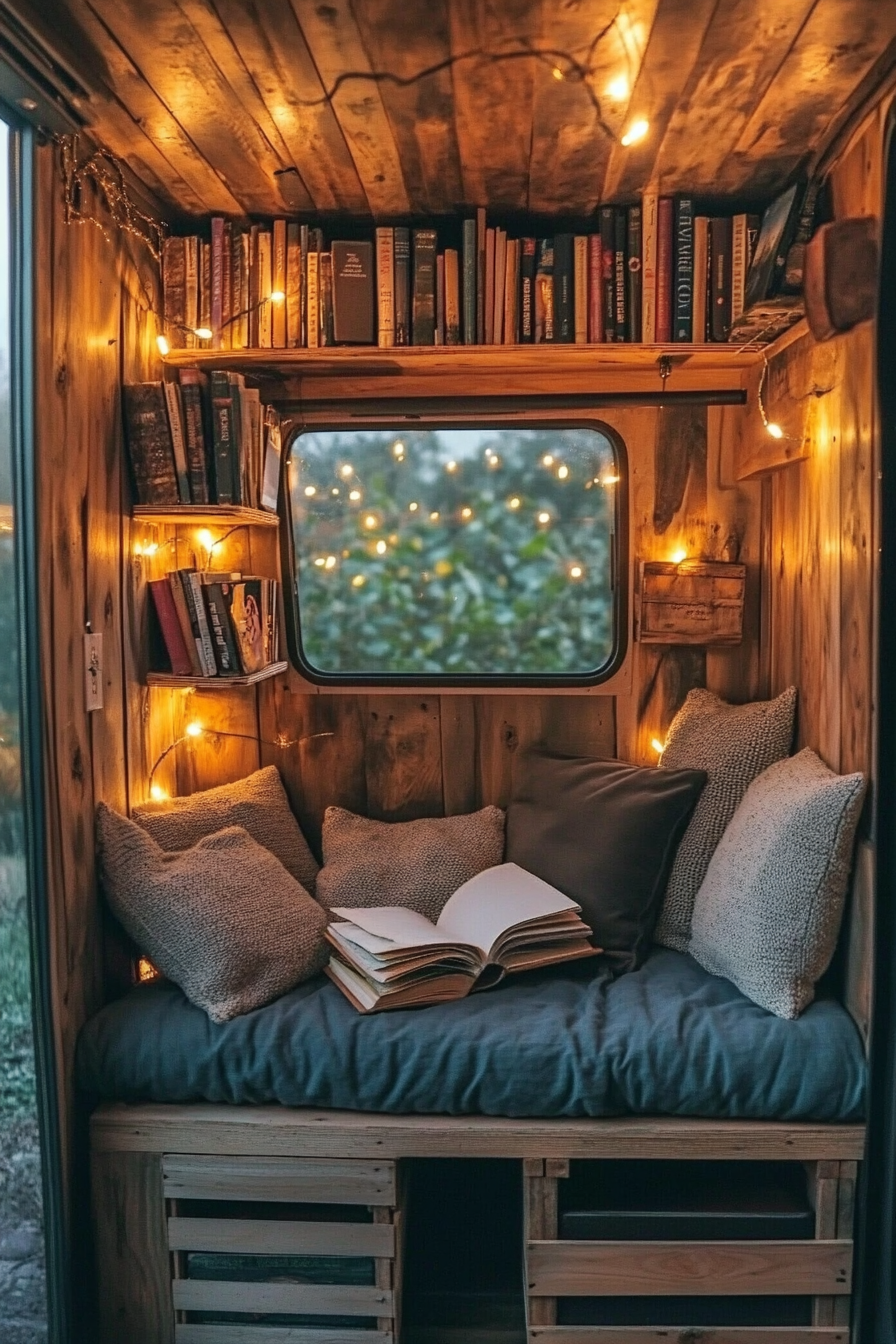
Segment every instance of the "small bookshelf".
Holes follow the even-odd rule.
[[[170,689],[185,688],[195,688],[205,690],[224,690],[252,686],[287,671],[288,665],[287,660],[279,660],[251,674],[236,676],[194,677],[181,676],[170,673],[151,671],[147,673],[146,682],[148,686],[166,687]]]
[[[278,514],[269,511],[234,505],[203,505],[182,504],[169,506],[135,505],[132,509],[132,519],[147,524],[218,526],[238,527],[242,525],[275,529],[279,524]]]

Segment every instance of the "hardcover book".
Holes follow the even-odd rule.
[[[787,253],[799,220],[799,184],[794,184],[771,203],[764,212],[746,283],[745,294],[745,310],[773,296],[777,291],[778,282],[783,276]]]
[[[198,326],[202,327],[211,328],[211,290],[212,284],[211,243],[200,241],[199,246],[199,285]]]
[[[233,227],[230,221],[225,221],[223,230],[222,253],[223,288],[222,303],[222,320],[221,343],[223,348],[231,348],[233,343],[233,327],[232,318],[234,313],[233,302],[233,266],[232,261],[234,249]]]
[[[476,343],[481,344],[485,343],[486,279],[486,209],[478,206],[476,214],[476,265],[475,274],[476,296]]]
[[[577,344],[588,343],[589,306],[589,261],[588,257],[589,239],[584,235],[575,235],[573,247],[573,266],[574,278],[573,289],[574,339]]]
[[[260,494],[260,506],[275,513],[278,506],[282,449],[280,421],[279,415],[273,407],[266,408],[264,428],[264,463]]]
[[[199,239],[196,235],[187,237],[184,242],[185,292],[185,314],[184,319],[187,330],[184,334],[184,343],[187,348],[195,348],[198,344],[198,340],[193,329],[199,325],[199,288],[200,276]]]
[[[395,336],[393,229],[386,227],[378,227],[375,234],[376,242],[377,284],[377,313],[378,317],[377,336],[378,346],[383,348],[394,346]]]
[[[374,343],[374,302],[373,245],[368,241],[358,242],[334,241],[331,246],[333,277],[333,330],[336,343],[369,344]]]
[[[656,305],[657,291],[658,197],[655,193],[647,193],[642,200],[642,310],[641,338],[644,343],[655,343],[657,339]]]
[[[272,230],[272,276],[271,293],[283,294],[284,300],[271,302],[271,343],[273,348],[285,348],[287,344],[287,309],[285,299],[287,292],[287,224],[285,219],[280,218],[273,221]]]
[[[239,348],[247,348],[250,343],[250,295],[249,291],[252,247],[251,233],[244,233],[240,236],[239,259],[239,286],[240,302],[237,311],[239,315],[234,325],[234,347]]]
[[[494,275],[493,298],[492,327],[492,339],[494,344],[503,344],[504,308],[504,293],[506,274],[507,231],[500,229],[495,229],[494,256]]]
[[[190,675],[201,677],[206,675],[205,666],[198,626],[194,619],[188,606],[185,590],[179,571],[168,572],[166,577],[185,646],[191,666]]]
[[[291,221],[287,226],[286,265],[286,343],[289,348],[299,347],[302,342],[302,302],[303,256],[300,239],[300,225]]]
[[[508,240],[506,246],[505,280],[504,289],[503,342],[506,346],[518,343],[519,337],[518,333],[519,323],[518,311],[519,293],[520,240]]]
[[[600,228],[602,259],[602,297],[604,340],[608,342],[615,341],[617,337],[616,328],[616,308],[614,271],[615,263],[615,223],[614,208],[605,206],[600,210]]]
[[[319,252],[319,296],[320,346],[332,346],[334,342],[333,280],[332,254],[328,252]]]
[[[272,348],[272,313],[273,305],[270,298],[272,290],[272,239],[270,231],[261,229],[257,236],[258,298],[258,347],[265,349]]]
[[[252,348],[257,348],[259,343],[259,312],[260,298],[259,243],[260,225],[252,224],[248,233],[249,244],[247,301],[248,337],[248,345]]]
[[[185,446],[191,501],[196,504],[209,503],[209,478],[206,451],[205,411],[204,405],[207,394],[207,377],[197,369],[181,369],[179,374],[183,412]]]
[[[591,930],[580,918],[581,907],[543,880],[510,862],[486,869],[467,881],[450,897],[435,924],[405,907],[333,908],[343,922],[331,922],[325,933],[333,951],[326,972],[361,1013],[447,1002],[496,985],[507,974],[597,955],[600,950],[590,943]]]
[[[318,348],[320,344],[319,335],[320,331],[319,284],[319,253],[315,250],[310,250],[307,255],[307,280],[306,293],[307,297],[306,318],[306,338],[308,348]]]
[[[627,243],[627,210],[618,206],[614,211],[614,254],[613,258],[615,337],[616,341],[625,341],[627,337],[627,295],[626,291],[627,261],[626,251]]]
[[[217,669],[221,676],[235,676],[241,673],[241,664],[227,604],[222,591],[224,584],[206,581],[202,585],[202,593],[205,603]]]
[[[185,247],[187,240],[182,237],[169,237],[164,240],[162,258],[163,305],[163,323],[171,344],[177,346],[185,346],[186,324],[186,268]]]
[[[222,342],[224,277],[224,253],[223,249],[224,229],[224,218],[215,216],[211,220],[211,267],[210,326],[213,333],[212,348],[221,348]]]
[[[395,332],[394,345],[405,346],[411,343],[410,271],[410,230],[404,227],[396,227],[393,232],[394,236],[394,291],[395,313]]]
[[[680,197],[675,199],[674,234],[675,260],[674,270],[673,340],[677,342],[691,342],[693,330],[694,244],[694,219],[693,202],[690,198]]]
[[[642,340],[642,214],[640,206],[632,206],[628,211],[627,248],[627,277],[626,292],[627,324],[626,331],[629,342],[638,343]]]
[[[553,277],[554,255],[552,239],[540,239],[538,243],[538,247],[534,294],[535,304],[535,343],[549,343],[554,341],[554,292]]]
[[[123,395],[126,435],[135,483],[138,503],[145,505],[172,505],[180,502],[165,396],[161,382],[123,385]]]
[[[429,229],[414,229],[413,234],[413,292],[412,315],[412,344],[417,345],[433,345],[435,341],[435,283],[436,231]]]
[[[188,504],[191,502],[188,467],[186,453],[183,413],[178,382],[166,381],[162,385],[165,398],[180,502]]]
[[[696,216],[694,223],[694,274],[693,341],[700,343],[706,342],[708,338],[707,324],[708,312],[709,254],[709,219],[705,216]]]
[[[476,300],[477,290],[477,250],[476,219],[468,219],[463,222],[462,247],[463,279],[462,293],[463,309],[463,343],[468,344],[476,344],[477,336],[477,304]]]
[[[458,345],[461,339],[459,261],[458,252],[454,249],[446,249],[444,256],[445,260],[445,343],[449,345]]]
[[[731,302],[731,324],[743,314],[744,308],[746,274],[748,262],[748,229],[746,213],[735,214],[732,220]]]
[[[444,253],[438,253],[436,259],[436,313],[434,339],[435,345],[445,345],[445,262]]]
[[[604,341],[603,318],[603,262],[601,238],[599,232],[589,235],[588,242],[589,286],[588,293],[588,340],[592,343],[600,343]]]
[[[521,343],[533,343],[535,334],[535,309],[534,298],[536,263],[536,242],[534,238],[525,237],[521,240],[520,255],[519,337]]]
[[[262,595],[263,580],[259,578],[244,578],[239,582],[221,585],[223,599],[227,606],[243,672],[247,675],[261,670],[267,663],[265,648],[266,636],[263,612],[265,605]]]
[[[191,626],[198,651],[202,675],[210,677],[218,674],[211,633],[202,594],[202,586],[199,574],[196,570],[182,569],[175,573],[182,587]]]
[[[495,276],[495,229],[488,228],[485,235],[484,330],[484,342],[491,345],[494,341],[494,298]]]
[[[712,341],[726,342],[731,322],[732,225],[731,217],[717,217],[710,220],[710,235],[711,275],[709,296],[710,308],[710,326]]]
[[[149,580],[147,585],[150,591],[168,658],[171,672],[176,675],[188,677],[194,675],[194,667],[183,634],[168,579]]]
[[[573,237],[572,233],[562,232],[554,237],[554,304],[555,340],[560,343],[570,343],[574,340]]]
[[[673,209],[674,203],[672,197],[660,197],[658,204],[657,260],[656,339],[658,343],[670,342],[672,338],[672,299],[673,277]]]
[[[210,375],[210,391],[212,434],[212,454],[215,502],[219,504],[232,504],[236,502],[233,469],[233,464],[236,460],[236,428],[234,420],[233,396],[228,371],[212,371]]]

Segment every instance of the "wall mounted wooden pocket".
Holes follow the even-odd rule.
[[[642,643],[696,645],[731,645],[740,643],[742,638],[746,567],[742,564],[685,560],[679,563],[658,561],[641,561],[636,621],[637,638]]]

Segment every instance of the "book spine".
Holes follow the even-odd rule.
[[[553,282],[554,254],[552,239],[543,239],[538,241],[538,252],[535,279],[535,343],[550,343],[555,340],[554,286]]]
[[[182,410],[179,384],[173,381],[166,381],[162,384],[166,405],[180,502],[189,504],[191,499]]]
[[[212,276],[212,249],[210,243],[202,241],[199,246],[199,327],[211,328],[211,298]]]
[[[415,346],[435,344],[436,307],[436,231],[429,229],[416,229],[413,233],[413,295],[412,318],[412,342]]]
[[[179,676],[192,676],[193,667],[184,638],[168,579],[149,580],[148,585],[160,626],[172,673]]]
[[[663,343],[671,341],[672,337],[673,238],[673,209],[674,203],[672,197],[660,197],[658,204],[657,281],[657,295],[656,342]]]
[[[485,343],[486,277],[486,210],[478,206],[476,216],[476,266],[475,273],[476,295],[476,342],[481,345]]]
[[[590,343],[601,343],[603,339],[602,269],[602,251],[600,233],[594,233],[588,237],[588,258],[589,272],[588,339]]]
[[[248,487],[249,415],[244,375],[228,371],[227,377],[232,403],[231,425],[232,429],[230,477],[232,484],[232,503],[238,505],[249,504]]]
[[[191,675],[201,677],[205,675],[201,643],[199,636],[198,627],[192,618],[180,572],[175,571],[167,574],[167,581],[189,661]]]
[[[273,305],[271,300],[272,284],[272,236],[269,230],[261,230],[258,235],[258,267],[259,283],[258,340],[259,348],[266,349],[272,348],[273,329]]]
[[[626,273],[627,212],[623,206],[614,209],[614,288],[615,332],[617,341],[625,341],[627,336]]]
[[[434,338],[434,344],[441,346],[445,344],[445,260],[444,253],[438,253],[436,260],[436,316]]]
[[[607,343],[617,340],[616,325],[615,277],[615,223],[614,208],[604,206],[600,212],[600,228],[602,255],[602,294],[604,339]]]
[[[199,238],[194,235],[184,239],[184,270],[185,274],[184,319],[186,329],[184,343],[187,348],[196,348],[200,342],[193,329],[199,325]]]
[[[584,235],[576,235],[574,239],[573,270],[574,274],[573,295],[574,329],[574,339],[576,344],[585,344],[588,340],[589,301],[589,278],[588,237]]]
[[[534,318],[535,306],[534,301],[536,258],[536,242],[534,238],[525,237],[521,240],[520,261],[519,322],[519,335],[520,343],[528,344],[534,342],[535,328]]]
[[[333,294],[333,333],[336,343],[372,344],[375,340],[374,257],[372,243],[367,241],[354,242],[334,240],[331,247]]]
[[[301,313],[301,329],[299,344],[304,347],[308,347],[307,304],[307,270],[309,253],[311,249],[310,242],[310,228],[306,225],[300,225],[299,241],[300,245],[302,262],[302,290]]]
[[[248,306],[248,344],[250,348],[259,348],[259,311],[260,297],[259,242],[260,228],[256,223],[250,227],[249,236]]]
[[[410,230],[405,227],[395,227],[394,232],[394,281],[395,303],[395,346],[405,346],[410,344],[411,337],[410,278]]]
[[[456,345],[460,343],[461,335],[459,269],[459,257],[456,249],[446,249],[444,256],[445,260],[445,341],[446,345]]]
[[[694,223],[694,303],[692,340],[698,344],[707,341],[707,327],[708,305],[707,301],[709,270],[709,242],[708,233],[709,219],[704,216],[696,216]]]
[[[287,310],[285,301],[287,293],[287,223],[285,219],[279,218],[273,221],[272,232],[272,294],[284,296],[278,300],[272,300],[272,348],[285,348],[287,344]]]
[[[495,229],[486,229],[485,252],[485,274],[484,297],[485,310],[484,317],[484,340],[486,344],[494,344],[494,300],[495,278]]]
[[[300,241],[300,232],[298,223],[290,222],[287,226],[286,257],[286,344],[288,348],[297,348],[301,342],[301,307],[303,263]]]
[[[518,343],[518,314],[520,241],[508,239],[506,247],[504,293],[503,340],[504,345],[512,345]]]
[[[223,597],[221,583],[214,582],[201,584],[201,594],[204,601],[210,635],[218,673],[223,676],[240,675],[241,667],[227,607]]]
[[[711,332],[713,341],[722,342],[727,341],[731,320],[731,272],[732,266],[731,243],[731,218],[712,218],[710,222],[711,281],[710,299],[711,303]]]
[[[306,335],[308,348],[318,348],[320,343],[319,338],[320,323],[319,300],[319,254],[315,249],[307,253],[307,290]]]
[[[377,341],[380,347],[392,347],[395,342],[395,327],[393,235],[393,228],[378,227],[375,234],[376,242],[378,315]]]
[[[642,215],[640,206],[633,206],[628,209],[627,268],[627,338],[631,343],[640,343],[642,336]]]
[[[209,503],[208,480],[206,462],[205,435],[203,419],[202,375],[196,370],[182,369],[180,373],[181,393],[184,416],[184,433],[191,502],[198,504]]]
[[[693,202],[690,198],[678,197],[675,201],[675,221],[674,226],[675,248],[673,338],[674,342],[688,342],[692,339],[693,321],[694,251],[694,223]]]
[[[201,661],[203,666],[204,675],[210,677],[218,675],[218,670],[210,628],[203,599],[201,579],[196,570],[181,570],[181,574],[189,612],[197,627]]]
[[[173,347],[185,345],[186,327],[186,286],[185,239],[181,237],[168,237],[163,244],[162,267],[164,328]]]
[[[276,512],[278,506],[282,449],[280,418],[275,409],[269,406],[265,412],[263,429],[264,461],[260,497],[261,508]]]
[[[554,297],[555,341],[562,343],[570,343],[574,337],[573,290],[573,237],[571,233],[560,232],[554,238]]]
[[[332,253],[328,252],[319,252],[319,296],[320,346],[331,346],[335,343],[334,322]]]
[[[235,454],[234,412],[232,392],[227,371],[212,371],[210,377],[210,391],[212,411],[212,431],[215,495],[215,502],[219,504],[231,504],[235,503],[232,467]]]
[[[645,343],[655,343],[657,339],[657,254],[658,232],[658,196],[650,192],[642,198],[642,301],[641,340]]]
[[[735,322],[743,314],[747,264],[747,215],[743,213],[734,216],[732,222],[732,267],[731,290],[731,323]]]
[[[222,309],[222,348],[233,348],[233,325],[232,320],[234,311],[233,302],[233,257],[235,241],[231,221],[225,221],[224,226],[222,248],[223,286]]]
[[[212,348],[221,348],[222,342],[223,308],[223,271],[224,267],[223,246],[224,217],[212,217],[211,221],[210,302],[210,326],[212,330]]]
[[[475,344],[477,332],[476,295],[477,290],[476,275],[477,259],[476,236],[476,219],[468,219],[463,222],[462,247],[463,273],[463,340],[465,344]]]
[[[250,232],[243,232],[239,238],[239,291],[240,297],[237,320],[234,324],[235,339],[234,344],[239,348],[248,348],[250,344],[250,304],[249,281],[251,262],[251,248],[252,238]]]
[[[149,505],[177,504],[180,500],[169,425],[162,383],[124,385],[123,398],[128,445],[136,487],[138,503]]]
[[[493,312],[492,322],[493,340],[494,344],[503,344],[504,316],[504,292],[506,276],[507,236],[505,230],[495,229]]]

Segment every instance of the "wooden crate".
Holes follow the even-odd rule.
[[[741,564],[684,560],[679,563],[658,561],[641,561],[637,626],[638,639],[643,643],[698,645],[737,645],[742,641],[746,567]]]
[[[806,1163],[808,1186],[815,1215],[815,1240],[748,1241],[565,1241],[558,1239],[558,1181],[569,1175],[568,1161],[528,1159],[524,1165],[527,1322],[529,1344],[659,1344],[664,1341],[700,1339],[705,1344],[849,1344],[849,1320],[852,1265],[852,1230],[857,1164],[853,1161],[821,1161]],[[704,1296],[812,1296],[813,1308],[812,1326],[724,1327],[557,1325],[557,1298],[569,1296]]]

